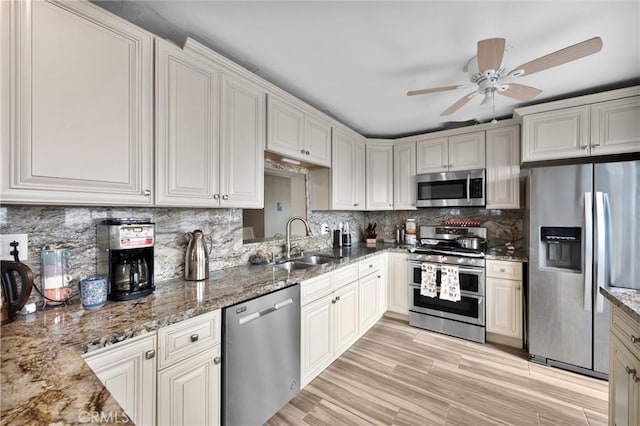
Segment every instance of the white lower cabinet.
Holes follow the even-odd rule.
[[[359,279],[359,335],[362,336],[373,325],[377,322],[387,309],[386,268],[386,254],[382,254],[360,261],[358,265]]]
[[[158,334],[159,359],[158,364],[158,425],[220,425],[220,391],[221,311],[217,310],[159,329]]]
[[[220,356],[220,344],[215,347],[158,372],[158,424],[175,425],[220,425],[220,364],[217,360]]]
[[[333,293],[330,294],[316,301],[301,307],[301,387],[305,386],[332,362],[334,358],[335,333],[334,328],[334,311],[333,307],[334,297]]]
[[[610,326],[609,375],[609,425],[638,425],[640,420],[640,324],[617,306],[612,303]]]
[[[358,282],[353,282],[335,291],[335,353],[336,357],[343,353],[347,349],[357,340],[359,328],[358,313],[359,300],[358,299]]]
[[[408,287],[409,283],[408,258],[408,253],[400,253],[390,252],[388,255],[388,263],[387,286],[388,297],[387,310],[404,315],[408,315]]]
[[[486,322],[487,340],[491,340],[517,347],[522,347],[522,318],[523,314],[522,305],[522,262],[486,260]],[[497,335],[496,338],[490,334]],[[505,337],[508,339],[500,339]]]
[[[134,338],[118,344],[92,352],[84,356],[86,362],[135,424],[140,425],[152,425],[156,423],[156,333]]]

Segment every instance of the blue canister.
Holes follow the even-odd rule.
[[[86,278],[80,281],[78,285],[82,307],[86,309],[99,308],[105,305],[107,301],[108,286],[106,277],[97,276],[95,277]]]

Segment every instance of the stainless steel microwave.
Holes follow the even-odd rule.
[[[476,169],[463,171],[422,174],[417,175],[416,179],[417,183],[417,207],[481,206],[485,206],[485,169]]]

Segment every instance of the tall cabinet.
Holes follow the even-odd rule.
[[[365,148],[366,150],[365,173],[366,179],[366,210],[393,210],[393,169],[394,165],[393,160],[393,142],[389,140],[367,140]]]
[[[365,206],[365,145],[361,136],[351,132],[333,127],[332,154],[331,181],[331,208],[334,210],[363,210]]]
[[[2,94],[14,94],[2,98],[2,169],[0,196],[4,202],[51,204],[78,204],[144,206],[153,204],[153,128],[153,71],[153,35],[87,2],[24,1],[2,2],[2,27],[8,36],[1,39],[2,71]]]

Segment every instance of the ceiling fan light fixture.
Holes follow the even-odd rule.
[[[525,74],[525,73],[524,69],[518,69],[511,71],[508,75],[508,77],[519,77]]]

